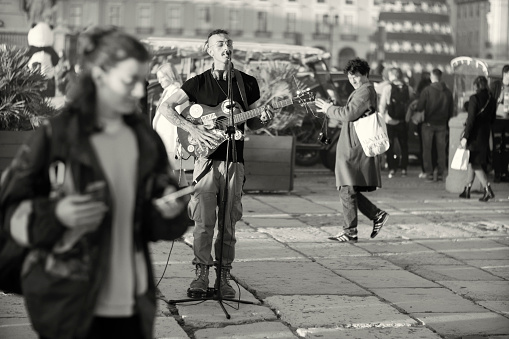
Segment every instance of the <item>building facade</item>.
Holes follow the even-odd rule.
[[[150,36],[180,38],[205,38],[210,29],[221,28],[229,30],[235,41],[291,44],[318,47],[331,52],[331,65],[341,69],[347,60],[355,56],[369,58],[373,53],[375,46],[371,38],[376,29],[381,0],[86,0],[57,0],[52,18],[57,36],[55,49],[62,50],[65,43],[64,35],[78,32],[87,26],[99,24],[110,24],[123,27],[126,31],[142,39]],[[0,34],[10,32],[27,33],[29,24],[22,10],[23,1],[9,0],[0,0],[3,3],[9,3],[9,13],[0,8],[0,20],[4,20],[5,24],[0,30]]]
[[[453,30],[456,49],[459,56],[466,56],[493,59],[509,60],[509,0],[449,0],[451,4],[451,23]]]

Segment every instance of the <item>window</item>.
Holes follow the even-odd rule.
[[[267,30],[267,12],[258,12],[257,17],[257,30],[260,32],[266,32]]]
[[[153,28],[152,27],[152,6],[149,4],[140,4],[138,8],[137,27],[143,29]]]
[[[71,27],[79,28],[82,27],[83,15],[83,10],[82,5],[71,5],[70,8],[69,18],[69,22]]]
[[[317,3],[325,3],[325,0],[317,0]]]
[[[354,4],[354,0],[345,0],[345,4],[348,5],[353,5]]]
[[[111,25],[118,26],[122,26],[121,9],[121,5],[111,4],[108,9],[108,23]]]
[[[286,18],[286,32],[292,32],[292,33],[296,32],[296,13],[287,13]]]
[[[172,30],[177,30],[182,28],[181,13],[181,8],[173,5],[169,5],[166,9],[166,28],[168,28]]]
[[[211,21],[210,8],[208,7],[202,7],[198,9],[198,19],[199,27],[202,29],[210,29],[211,27]]]
[[[230,9],[229,14],[229,26],[230,30],[235,31],[241,30],[240,19],[240,10],[235,8],[234,9]]]
[[[346,33],[350,33],[353,31],[354,21],[354,17],[351,15],[345,15],[343,19],[343,25],[342,27],[344,32]]]
[[[316,14],[315,29],[316,33],[319,34],[324,34],[328,33],[327,28],[326,30],[328,19],[328,15],[326,14]]]

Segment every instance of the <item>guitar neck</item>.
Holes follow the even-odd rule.
[[[259,107],[252,110],[247,111],[239,113],[234,116],[234,123],[236,124],[244,122],[254,117],[261,115],[264,110],[264,107]],[[288,106],[293,104],[293,99],[289,99],[283,100],[277,103],[271,105],[275,108],[280,108]]]

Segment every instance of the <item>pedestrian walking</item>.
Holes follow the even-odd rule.
[[[422,91],[416,109],[418,111],[424,111],[424,120],[422,128],[423,158],[424,166],[427,176],[426,181],[430,182],[435,181],[442,181],[444,173],[447,169],[447,165],[448,129],[448,123],[453,113],[453,99],[451,91],[448,89],[445,83],[441,81],[442,73],[439,69],[433,69],[431,73],[430,78],[432,83]],[[437,160],[436,170],[433,166],[433,147],[436,147]],[[436,171],[436,179],[434,176],[435,169]]]
[[[496,101],[496,120],[493,126],[493,167],[495,175],[494,181],[497,182],[503,181],[505,182],[509,181],[509,65],[504,65],[502,69],[502,79],[499,79],[492,82],[490,89],[493,97]]]
[[[187,229],[185,205],[180,199],[158,204],[153,200],[178,188],[175,179],[171,176],[163,143],[147,122],[145,116],[135,111],[145,92],[145,82],[150,54],[137,39],[114,28],[92,27],[80,35],[82,70],[69,101],[62,113],[37,130],[12,163],[5,178],[0,197],[1,214],[7,216],[3,225],[18,243],[31,248],[24,262],[21,280],[26,307],[33,327],[41,338],[120,338],[147,339],[152,338],[156,308],[156,290],[148,246],[149,241],[170,240],[180,237]]]
[[[386,154],[389,170],[388,179],[393,178],[396,172],[400,169],[402,178],[407,175],[408,159],[408,126],[406,121],[407,109],[414,95],[412,89],[404,82],[403,73],[400,68],[391,68],[388,74],[390,85],[385,87],[382,93],[379,105],[379,110],[387,124],[387,130],[390,146]],[[400,157],[397,157],[395,151],[395,144],[397,140],[401,152]]]
[[[213,107],[225,102],[228,96],[228,78],[233,71],[232,88],[233,100],[245,110],[252,108],[260,96],[259,86],[255,78],[243,72],[233,69],[230,60],[233,50],[233,42],[227,31],[220,29],[210,32],[205,43],[205,50],[213,59],[213,67],[189,79],[161,106],[164,116],[179,128],[189,133],[189,137],[193,139],[197,148],[210,150],[207,155],[197,157],[194,165],[193,180],[199,179],[189,205],[190,214],[195,223],[193,244],[194,256],[192,262],[196,269],[196,274],[188,290],[188,296],[201,298],[207,296],[209,281],[209,268],[222,262],[221,276],[217,278],[214,285],[217,290],[220,285],[220,295],[225,298],[234,298],[236,293],[229,282],[230,274],[235,257],[235,224],[242,216],[242,206],[241,201],[244,178],[244,160],[243,156],[244,142],[242,138],[229,145],[218,138],[213,129],[207,129],[202,125],[196,125],[180,116],[174,108],[189,100],[195,103]],[[250,118],[247,123],[251,129],[260,128],[271,120],[271,107],[265,107],[260,117]],[[215,261],[212,257],[213,237],[217,221],[219,232],[214,245]],[[228,189],[227,204],[226,211],[222,202],[226,184]],[[244,130],[244,123],[237,125],[240,135]],[[233,162],[233,149],[236,150],[236,161]],[[222,258],[219,257],[223,245]]]
[[[476,93],[469,98],[468,105],[468,116],[465,125],[464,131],[460,140],[460,145],[470,151],[469,163],[467,175],[467,182],[463,191],[458,197],[463,198],[470,199],[471,187],[476,176],[484,189],[484,195],[478,200],[485,202],[495,197],[494,193],[487,178],[487,168],[490,150],[489,140],[491,133],[491,126],[495,120],[496,108],[495,100],[491,95],[488,88],[488,82],[485,76],[478,76],[473,83]]]
[[[337,147],[335,173],[337,190],[338,188],[343,211],[344,224],[342,232],[328,239],[343,242],[357,242],[358,210],[374,223],[371,238],[376,237],[389,218],[389,214],[376,206],[365,197],[363,192],[373,191],[381,187],[380,163],[377,157],[369,157],[365,155],[354,127],[354,122],[365,115],[377,114],[377,94],[368,78],[370,69],[368,63],[364,60],[357,58],[349,61],[344,71],[348,76],[349,81],[355,89],[349,97],[345,106],[336,106],[322,99],[316,99],[315,103],[319,110],[329,117],[342,121],[343,125]]]

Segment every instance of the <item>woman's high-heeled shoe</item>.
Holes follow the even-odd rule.
[[[491,188],[490,184],[487,184],[487,185],[484,190],[484,196],[479,199],[479,201],[486,202],[490,199],[492,199],[496,196]]]
[[[470,199],[471,195],[470,197],[471,186],[466,186],[463,191],[459,196],[459,198]]]

